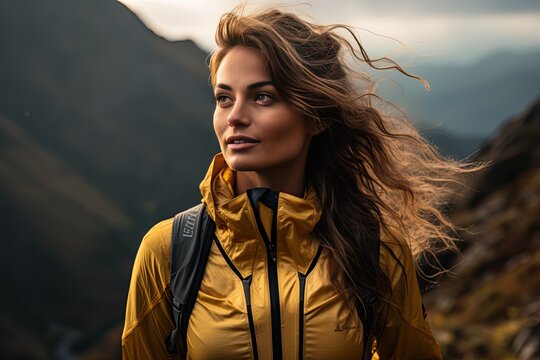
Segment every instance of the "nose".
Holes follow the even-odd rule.
[[[230,127],[249,126],[250,122],[249,112],[244,101],[240,99],[237,99],[234,104],[231,111],[228,115],[227,122]]]

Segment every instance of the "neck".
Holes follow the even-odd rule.
[[[270,169],[266,169],[262,171],[239,171],[235,172],[236,180],[235,190],[237,195],[247,191],[248,189],[260,187],[269,188],[274,191],[283,192],[294,195],[301,198],[304,196],[305,182],[305,162],[303,166],[297,166],[296,164],[282,165],[278,168]]]

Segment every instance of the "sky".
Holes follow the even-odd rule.
[[[430,63],[465,64],[476,61],[485,55],[498,51],[524,51],[540,48],[540,1],[536,0],[397,0],[312,0],[308,2],[292,1],[273,2],[269,1],[251,0],[246,3],[253,8],[263,4],[283,4],[285,8],[304,15],[320,23],[343,23],[355,27],[365,48],[370,56],[381,56],[385,55],[405,57],[412,64]],[[220,16],[238,4],[239,0],[119,0],[127,6],[152,30],[159,35],[170,40],[192,39],[201,47],[209,52],[215,49],[214,34]]]

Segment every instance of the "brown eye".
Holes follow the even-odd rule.
[[[217,103],[223,106],[224,105],[228,105],[226,104],[232,100],[227,96],[223,95],[216,95],[215,97],[216,103]]]
[[[265,103],[268,103],[273,101],[274,99],[274,97],[268,94],[264,93],[260,93],[259,95],[258,93],[255,99],[257,100],[255,101],[261,101]]]

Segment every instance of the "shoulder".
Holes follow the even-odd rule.
[[[155,288],[160,290],[167,285],[167,281],[170,273],[170,241],[172,234],[172,227],[173,217],[157,223],[150,228],[144,236],[141,242],[133,265],[132,282],[138,282],[140,286]]]
[[[380,262],[381,269],[387,274],[388,278],[392,283],[392,286],[395,287],[404,274],[407,276],[412,273],[416,273],[416,267],[411,249],[404,238],[389,231],[383,231],[381,235]]]
[[[384,318],[383,329],[378,350],[381,359],[389,359],[397,356],[404,359],[442,359],[438,345],[434,337],[424,314],[421,295],[416,274],[416,265],[410,248],[404,236],[398,233],[392,234],[388,232],[381,236],[381,246],[380,259],[381,269],[386,272],[392,286],[391,300],[383,305],[387,312]]]
[[[136,262],[141,261],[147,265],[151,265],[154,263],[160,263],[168,272],[170,269],[170,265],[171,245],[174,217],[173,217],[159,221],[149,229],[142,239],[139,249]],[[183,212],[193,209],[193,207],[184,210]]]
[[[143,252],[158,258],[168,258],[170,255],[170,246],[172,235],[172,231],[173,217],[165,220],[160,221],[151,227],[144,236],[140,245],[139,252]]]
[[[159,222],[152,226],[144,236],[141,242],[134,261],[127,301],[125,323],[122,338],[124,342],[130,334],[134,333],[139,329],[145,318],[152,314],[155,309],[162,310],[167,308],[166,301],[166,296],[168,287],[170,280],[170,270],[169,263],[170,243],[173,219],[171,218]]]

